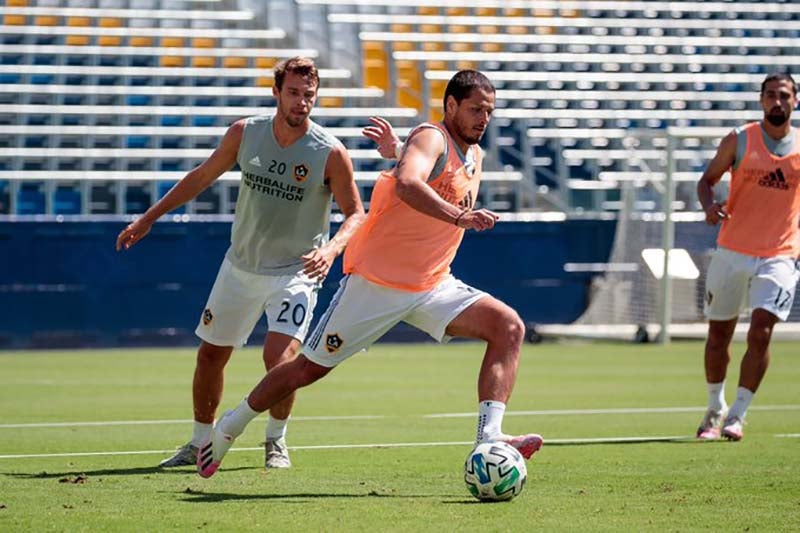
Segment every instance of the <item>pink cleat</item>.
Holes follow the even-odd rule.
[[[697,430],[696,437],[702,440],[716,440],[720,438],[720,426],[722,425],[722,421],[726,415],[728,409],[725,409],[718,411],[709,408],[706,412]]]
[[[732,441],[740,441],[743,437],[743,420],[735,416],[726,418],[721,432],[723,437]]]
[[[528,434],[514,437],[504,435],[495,440],[503,441],[517,449],[526,460],[528,459],[542,447],[543,443],[543,438],[537,434]]]
[[[197,456],[197,467],[198,473],[201,477],[206,478],[213,476],[221,464],[222,459],[235,441],[233,436],[222,433],[216,426],[207,441],[200,446]]]

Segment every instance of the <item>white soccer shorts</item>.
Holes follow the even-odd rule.
[[[431,290],[423,292],[408,292],[382,286],[371,282],[353,273],[344,277],[328,308],[307,340],[302,353],[311,361],[326,367],[334,367],[355,353],[366,349],[399,322],[403,321],[427,333],[440,343],[450,340],[445,331],[448,325],[463,311],[478,300],[488,295],[452,277],[447,278]]]
[[[704,311],[707,318],[711,320],[727,320],[737,317],[746,307],[750,309],[761,308],[773,314],[783,321],[787,319],[791,309],[797,283],[800,276],[795,258],[786,256],[767,258],[754,257],[723,248],[718,248],[713,254],[707,273]]]
[[[303,274],[271,276],[249,273],[237,268],[225,257],[221,266],[195,333],[203,340],[214,345],[239,347],[244,345],[262,314],[266,314],[269,332],[278,332],[303,341],[309,329],[320,283]]]

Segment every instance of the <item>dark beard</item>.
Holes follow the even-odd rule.
[[[781,126],[787,122],[789,116],[782,113],[780,114],[769,114],[765,117],[768,122],[772,125],[777,127]]]

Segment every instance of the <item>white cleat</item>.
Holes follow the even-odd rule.
[[[720,429],[723,421],[727,413],[727,408],[718,411],[710,408],[708,408],[697,430],[696,435],[697,438],[703,440],[716,440],[720,438]]]
[[[198,474],[204,478],[209,478],[217,471],[223,458],[232,445],[235,439],[230,435],[223,433],[215,426],[208,440],[200,446],[197,458],[197,466]]]
[[[291,463],[284,437],[279,439],[270,439],[265,442],[265,468],[291,468]]]

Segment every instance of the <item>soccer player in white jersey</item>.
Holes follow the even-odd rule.
[[[115,247],[127,250],[147,235],[156,219],[196,197],[238,162],[243,175],[233,223],[231,242],[196,330],[200,340],[193,382],[194,430],[191,440],[159,466],[172,467],[196,464],[198,446],[209,437],[223,390],[223,370],[235,347],[244,345],[263,312],[267,315],[268,331],[263,346],[263,359],[267,370],[295,358],[310,325],[318,291],[332,264],[364,218],[364,211],[354,179],[352,161],[341,142],[309,118],[318,94],[319,81],[318,70],[311,59],[295,57],[276,65],[273,92],[277,104],[275,115],[240,119],[230,126],[216,150],[201,164],[187,173],[168,193],[120,233]],[[292,395],[271,409],[265,436],[265,467],[286,468],[291,465],[285,441],[286,426],[294,400]],[[331,196],[346,218],[333,238],[328,239]]]
[[[790,74],[778,73],[766,77],[761,86],[760,101],[764,113],[763,119],[737,128],[725,137],[698,183],[697,191],[708,225],[721,225],[715,251],[707,273],[705,311],[709,321],[708,335],[705,347],[705,370],[708,392],[708,408],[697,430],[697,438],[741,440],[746,412],[766,372],[770,360],[769,345],[775,323],[788,318],[799,277],[797,260],[800,249],[800,132],[791,126],[790,117],[797,104],[797,87]],[[746,303],[752,309],[746,351],[742,360],[736,398],[729,410],[723,394],[727,368],[730,361],[730,345],[738,318]],[[726,201],[715,200],[713,188],[729,168],[731,173],[730,193]]]

